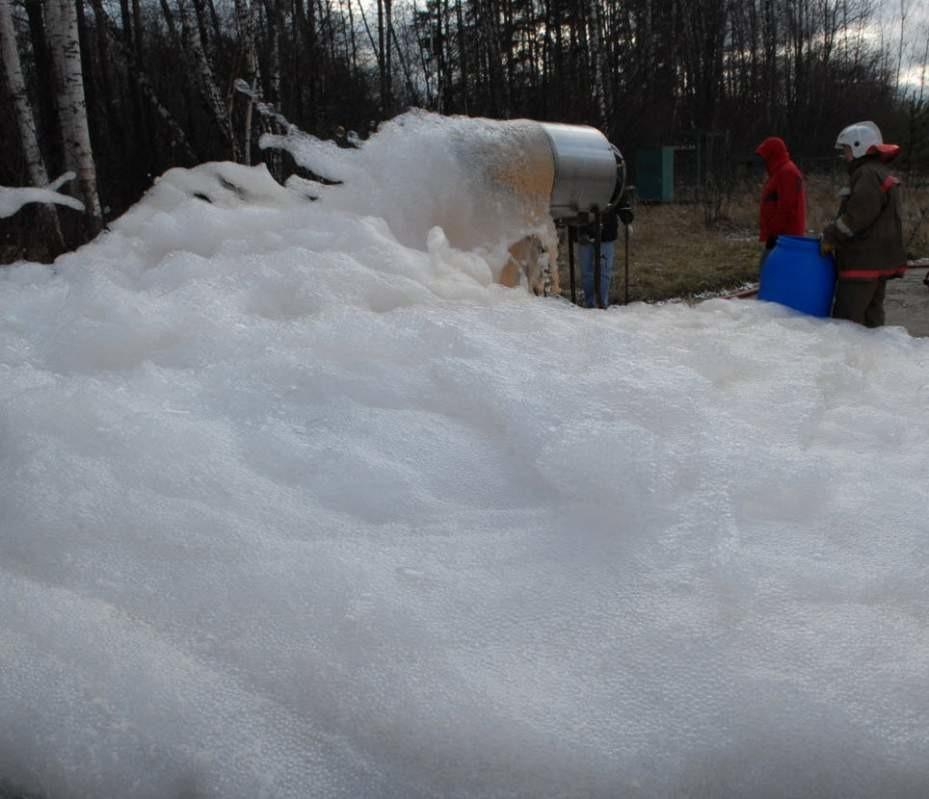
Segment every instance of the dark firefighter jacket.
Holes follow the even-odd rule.
[[[839,278],[865,280],[903,275],[906,267],[906,255],[903,242],[899,181],[876,154],[864,156],[849,163],[850,189],[842,199],[836,220],[824,229],[823,238],[835,247]]]

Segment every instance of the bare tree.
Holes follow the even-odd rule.
[[[235,13],[238,32],[238,50],[236,61],[238,74],[245,83],[246,91],[239,92],[244,96],[246,103],[244,130],[243,162],[247,165],[251,165],[251,135],[254,103],[260,99],[260,74],[255,35],[255,5],[248,0],[235,0]]]
[[[269,30],[268,35],[268,75],[269,85],[268,100],[277,110],[281,110],[281,35],[284,19],[282,0],[269,0],[266,9]]]
[[[57,88],[57,107],[61,130],[66,165],[77,174],[80,193],[85,206],[87,230],[92,237],[103,227],[102,212],[97,190],[96,168],[91,143],[84,89],[76,7],[73,0],[45,0],[44,6],[49,46],[55,69]]]
[[[607,70],[606,64],[607,54],[603,37],[602,10],[599,0],[590,0],[592,49],[594,62],[593,67],[594,78],[593,82],[595,102],[600,116],[600,125],[603,130],[608,130],[610,119],[610,110],[605,77]]]
[[[371,133],[374,123],[409,105],[496,118],[516,116],[598,125],[630,156],[640,147],[681,144],[679,179],[699,168],[694,187],[715,159],[714,180],[722,176],[721,161],[743,158],[764,135],[783,135],[800,158],[827,153],[852,107],[865,108],[889,135],[904,139],[923,141],[924,103],[908,108],[920,95],[919,64],[926,61],[923,39],[914,40],[915,0],[884,2],[883,40],[877,38],[878,0],[395,0],[203,0],[2,0],[27,12],[31,46],[20,48],[21,70],[32,104],[34,137],[50,174],[77,168],[75,141],[90,142],[54,88],[75,76],[76,36],[62,42],[62,10],[94,9],[80,26],[87,122],[94,139],[96,167],[105,178],[104,195],[117,213],[137,198],[151,177],[174,165],[233,157],[254,162],[253,137],[284,116],[302,129],[349,144],[344,130]],[[12,113],[1,133],[23,139]],[[910,147],[912,170],[924,169],[925,157]],[[904,98],[908,66],[917,82]],[[32,214],[24,214],[13,224],[25,227]]]
[[[898,93],[900,89],[900,81],[905,45],[905,33],[906,21],[908,17],[910,4],[908,0],[899,0],[899,33],[897,61],[895,80],[895,88]]]
[[[192,18],[187,0],[176,0],[187,53],[194,67],[204,107],[212,118],[221,134],[233,160],[237,160],[237,146],[229,117],[202,42],[199,27]]]
[[[99,22],[104,28],[111,46],[132,80],[133,89],[137,89],[148,102],[152,111],[168,137],[168,141],[172,148],[188,162],[192,164],[198,160],[184,130],[160,99],[148,74],[143,66],[136,50],[130,49],[126,39],[120,36],[119,30],[100,5],[98,12]]]
[[[0,61],[3,65],[9,92],[13,100],[13,108],[30,182],[33,186],[44,187],[49,183],[45,164],[38,144],[37,133],[31,105],[28,97],[17,44],[12,12],[12,0],[0,0]],[[54,237],[56,251],[65,248],[58,217],[53,205],[43,207],[44,222]]]

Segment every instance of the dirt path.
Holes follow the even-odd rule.
[[[929,285],[923,282],[929,273],[929,258],[915,262],[920,266],[911,267],[903,278],[888,281],[885,302],[886,325],[903,326],[913,337],[929,337]],[[728,298],[754,298],[757,293],[757,285],[739,291],[727,294]]]
[[[889,281],[887,285],[887,292],[885,301],[886,321],[887,325],[899,325],[905,327],[912,336],[929,337],[929,288],[922,282],[929,269],[929,262],[925,269],[921,267],[910,269],[902,279]]]

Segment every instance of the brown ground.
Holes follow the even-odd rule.
[[[886,320],[887,325],[899,325],[905,327],[912,336],[929,337],[929,287],[923,281],[929,270],[929,262],[926,267],[910,270],[903,279],[890,281],[887,286],[887,294],[885,302]]]
[[[706,296],[733,292],[758,281],[758,261],[761,245],[757,240],[758,186],[744,184],[722,201],[720,218],[710,225],[706,225],[707,209],[701,204],[638,205],[630,236],[629,269],[629,300],[646,302],[675,298],[698,300]],[[915,335],[929,335],[929,289],[921,283],[927,268],[911,271],[905,279],[889,282],[886,306],[889,324],[903,324]],[[929,257],[929,182],[910,178],[904,184],[905,233],[910,258]],[[837,193],[846,183],[845,175],[839,170],[834,176],[819,176],[808,179],[807,223],[809,235],[816,235],[832,219],[838,204]],[[624,298],[624,240],[622,228],[615,249],[614,275],[610,295],[611,303],[622,303]],[[562,241],[560,263],[560,283],[563,297],[570,297],[570,282],[565,246]],[[576,276],[578,295],[580,299],[580,272]]]

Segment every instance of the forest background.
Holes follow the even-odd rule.
[[[347,146],[370,135],[378,124],[411,107],[490,118],[524,118],[596,125],[627,154],[635,181],[633,154],[641,148],[673,144],[696,154],[694,186],[707,226],[721,221],[725,203],[764,135],[783,135],[797,160],[810,173],[834,170],[833,144],[838,129],[861,118],[873,119],[905,152],[896,166],[918,186],[929,172],[929,23],[916,0],[887,3],[859,0],[337,0],[0,0],[1,104],[13,112],[0,115],[0,186],[43,186],[68,169],[78,176],[63,188],[84,202],[84,213],[35,204],[0,222],[0,263],[24,257],[46,260],[91,238],[135,201],[165,169],[221,159],[253,164],[264,159],[280,181],[294,168],[281,153],[257,149],[261,132],[281,132],[288,124]]]

